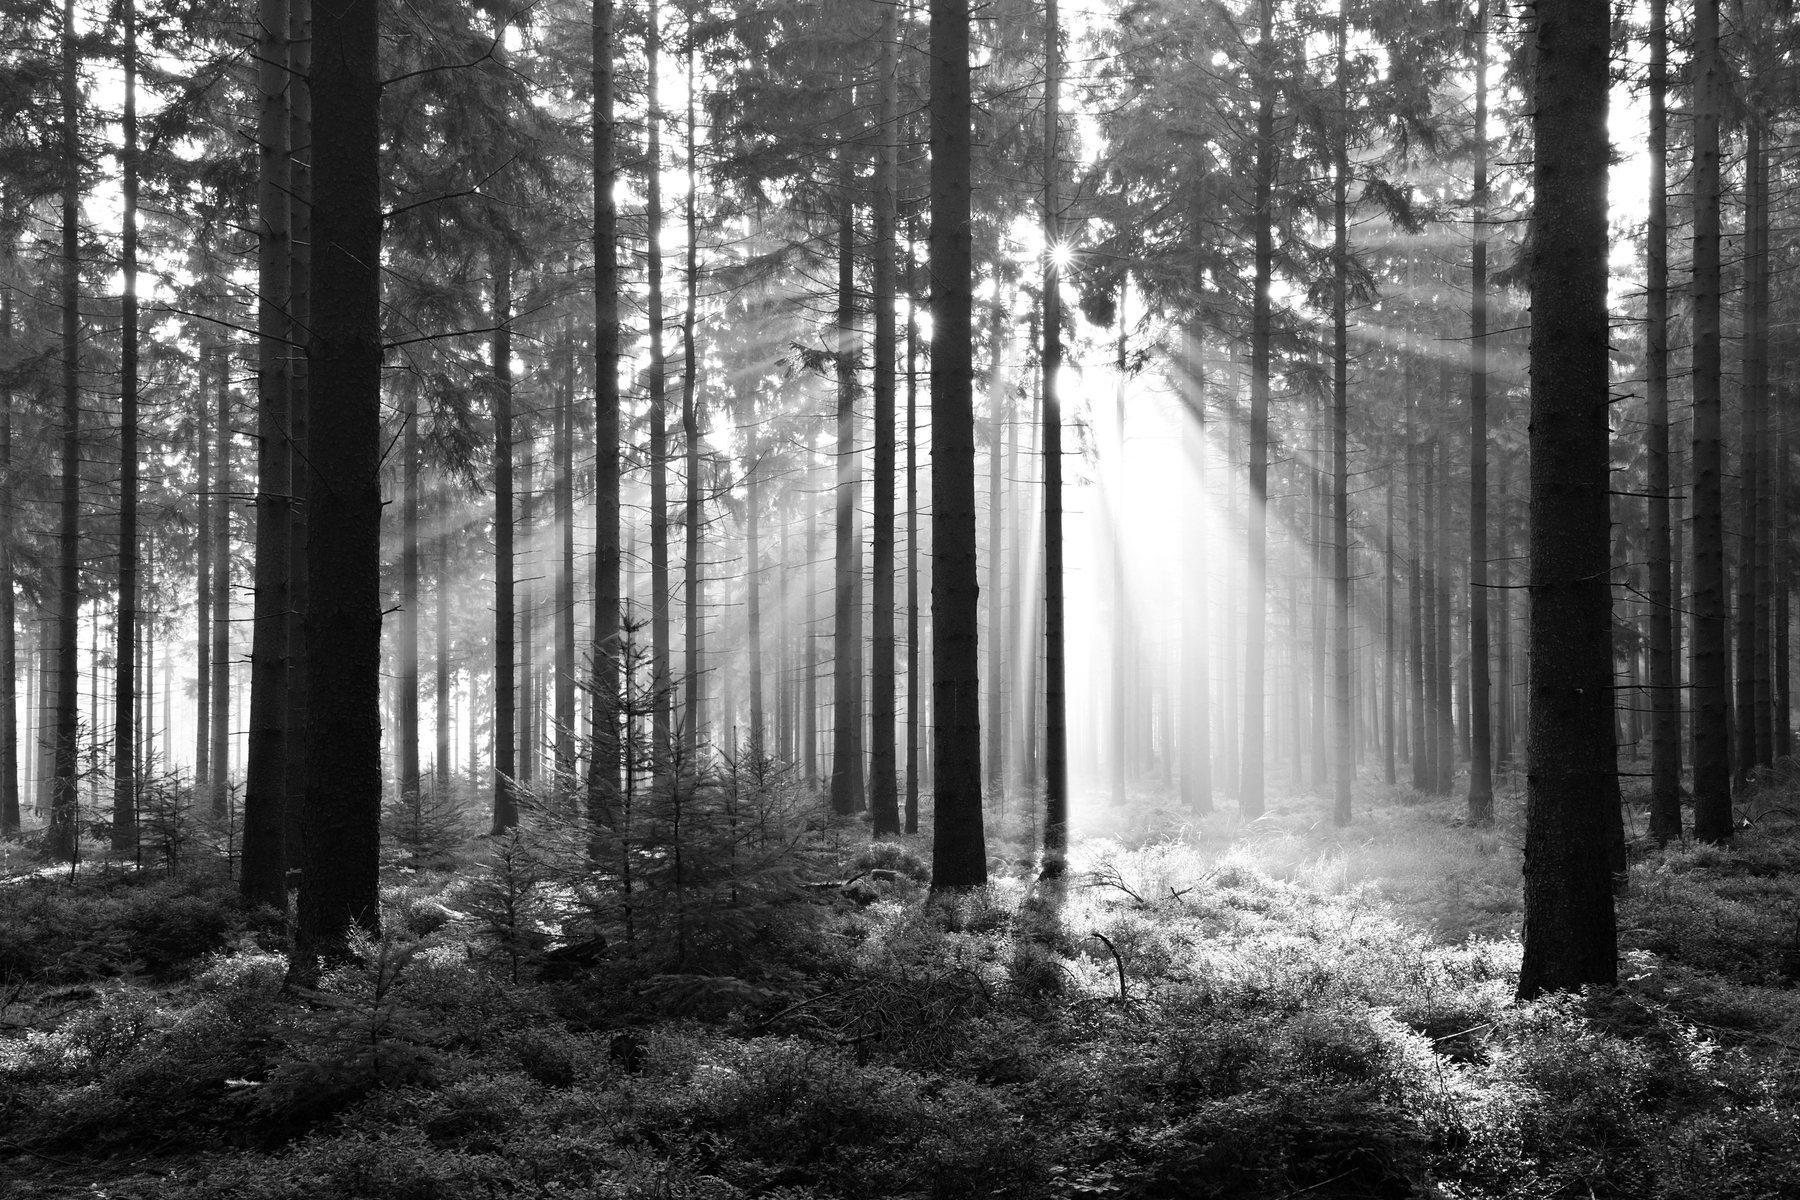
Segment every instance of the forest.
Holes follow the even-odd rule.
[[[1796,525],[1795,195],[1799,35],[1786,0],[301,0],[0,0],[0,1193],[25,1200],[624,1198],[1774,1198],[1800,1195],[1800,785],[1792,700]]]

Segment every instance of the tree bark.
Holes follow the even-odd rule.
[[[308,498],[313,482],[309,456],[309,382],[307,358],[311,315],[311,101],[309,84],[312,30],[311,0],[289,0],[290,129],[289,144],[290,245],[292,253],[289,284],[289,413],[290,472],[289,589],[288,655],[290,664],[287,692],[284,856],[289,889],[293,887],[300,861],[301,817],[307,786],[309,680],[304,621],[309,596],[308,555]]]
[[[1646,300],[1647,500],[1650,701],[1652,709],[1650,831],[1661,843],[1681,836],[1679,677],[1674,643],[1675,613],[1671,546],[1668,373],[1668,223],[1666,185],[1667,0],[1651,0],[1649,30],[1650,39],[1648,138],[1650,180],[1646,249]]]
[[[1007,355],[1010,345],[1007,315],[1001,287],[997,283],[990,313],[992,356],[987,398],[989,407],[988,504],[988,601],[986,682],[987,686],[986,763],[986,794],[998,801],[1004,814],[1006,704],[1004,631],[1008,613],[1004,588],[1006,546],[1002,474],[1010,382],[1007,378]]]
[[[918,346],[917,291],[913,278],[915,231],[909,231],[906,266],[906,288],[908,299],[907,342],[907,455],[906,478],[907,530],[907,650],[906,793],[904,811],[904,831],[909,835],[918,833],[920,719],[923,697],[920,687],[918,510],[917,465],[917,353]],[[1047,0],[1053,7],[1056,0]]]
[[[838,290],[835,367],[837,383],[837,418],[833,694],[834,718],[830,798],[833,812],[842,815],[861,811],[865,804],[862,746],[862,634],[858,587],[861,575],[861,544],[858,514],[860,499],[860,459],[856,444],[856,284],[853,247],[854,221],[850,166],[841,159],[837,240]]]
[[[78,59],[73,0],[64,0],[61,34],[62,173],[61,372],[62,409],[56,626],[56,696],[53,737],[54,764],[48,846],[53,859],[75,863],[79,851],[78,738],[79,683],[78,654],[80,491],[80,389],[79,385],[80,281],[79,204],[80,173]]]
[[[1351,675],[1351,581],[1349,567],[1348,474],[1348,390],[1349,358],[1347,313],[1349,252],[1348,231],[1348,157],[1349,103],[1347,75],[1347,7],[1340,3],[1337,16],[1337,86],[1339,110],[1334,177],[1334,256],[1333,323],[1334,327],[1332,545],[1335,678],[1333,758],[1334,820],[1340,827],[1352,820],[1353,753]]]
[[[402,420],[401,575],[400,618],[398,634],[399,707],[396,733],[399,755],[399,790],[402,803],[412,803],[420,791],[419,726],[419,556],[420,455],[417,394],[408,398]]]
[[[214,423],[215,492],[212,529],[212,674],[210,807],[213,818],[226,819],[230,800],[230,684],[231,485],[231,354],[229,346],[221,347],[219,387]]]
[[[592,125],[595,226],[595,502],[596,538],[592,721],[587,801],[591,859],[597,862],[603,850],[598,830],[611,823],[619,801],[621,759],[619,737],[621,664],[620,451],[621,429],[619,370],[621,351],[616,184],[614,26],[614,0],[593,0],[591,65],[594,93]]]
[[[289,653],[292,474],[288,424],[290,396],[290,325],[287,310],[292,269],[290,181],[288,42],[291,24],[287,0],[260,0],[257,54],[260,102],[258,211],[259,215],[257,413],[258,470],[250,708],[243,818],[243,866],[239,890],[246,903],[286,911],[285,859]]]
[[[690,24],[690,43],[687,52],[686,160],[688,189],[684,200],[686,247],[684,279],[686,294],[683,326],[682,425],[686,463],[685,480],[687,495],[684,519],[684,671],[685,694],[681,726],[682,767],[691,772],[698,768],[698,749],[706,741],[703,624],[704,585],[700,552],[704,481],[701,472],[695,333],[699,280],[696,195],[697,190],[694,61]]]
[[[669,600],[666,366],[664,343],[661,158],[661,125],[663,117],[659,104],[660,0],[651,0],[647,7],[645,42],[647,91],[646,221],[647,225],[648,311],[650,337],[648,396],[650,429],[651,620],[652,634],[651,754],[653,778],[659,783],[667,778],[672,747],[670,739],[672,697]]]
[[[380,628],[381,407],[379,77],[379,15],[374,4],[323,9],[316,23],[311,81],[314,119],[313,284],[316,296],[307,355],[316,425],[310,442],[314,486],[309,494],[307,646],[331,648],[310,661],[309,685],[332,703],[311,706],[308,745],[308,784],[302,822],[302,873],[292,972],[311,979],[319,959],[341,959],[352,926],[375,932],[378,926],[377,879],[381,785],[379,708]]]
[[[1609,6],[1601,0],[1539,0],[1536,29],[1533,187],[1537,199],[1529,273],[1532,306],[1531,346],[1531,702],[1525,860],[1525,948],[1518,990],[1521,1000],[1548,992],[1615,983],[1617,947],[1607,831],[1607,783],[1616,776],[1611,718],[1608,372],[1606,214]]]
[[[122,201],[120,379],[119,585],[115,646],[114,770],[112,808],[111,849],[119,856],[134,851],[137,839],[136,783],[137,767],[132,750],[136,743],[138,580],[138,308],[137,304],[138,244],[136,225],[138,202],[138,129],[136,112],[137,40],[135,0],[122,0],[120,11],[124,88],[120,156]],[[11,573],[0,581],[10,608]],[[11,672],[0,672],[0,686],[11,687]]]
[[[933,351],[931,358],[933,554],[932,613],[934,693],[933,772],[935,787],[932,888],[939,890],[983,885],[987,881],[985,836],[983,827],[978,659],[979,585],[977,571],[972,394],[972,146],[968,0],[930,0],[930,254]]]
[[[899,138],[897,4],[882,3],[878,68],[879,122],[874,204],[874,348],[872,390],[874,413],[874,474],[871,617],[872,649],[869,799],[875,837],[890,836],[900,833],[894,740],[896,696],[894,629],[895,487],[896,241]]]
[[[1723,100],[1723,69],[1719,58],[1718,0],[1696,0],[1694,23],[1694,126],[1693,191],[1695,202],[1692,256],[1693,366],[1692,532],[1694,561],[1692,651],[1694,835],[1702,841],[1727,842],[1732,836],[1726,664],[1726,619],[1723,516],[1723,448],[1720,381],[1720,168],[1719,123]]]
[[[1060,249],[1062,245],[1060,183],[1061,176],[1060,101],[1062,54],[1058,0],[1046,0],[1046,74],[1044,196],[1042,218],[1046,248],[1043,272],[1040,363],[1041,367],[1044,492],[1044,664],[1045,741],[1044,750],[1045,822],[1042,876],[1057,880],[1065,874],[1068,840],[1068,803],[1063,518],[1060,375],[1063,360]]]
[[[494,524],[495,568],[493,729],[491,734],[493,785],[491,833],[500,834],[518,824],[518,808],[514,789],[517,774],[515,644],[516,631],[514,538],[513,407],[511,368],[512,268],[510,250],[502,246],[492,252],[494,329],[491,342],[491,368],[493,379],[495,509]]]
[[[573,401],[576,387],[574,333],[565,319],[562,333],[554,457],[553,508],[559,542],[554,623],[554,735],[555,788],[559,798],[567,794],[576,769],[575,573],[573,478]]]
[[[1185,452],[1183,564],[1181,710],[1181,788],[1183,805],[1195,814],[1211,813],[1213,806],[1210,688],[1206,639],[1210,627],[1206,590],[1207,556],[1211,548],[1206,535],[1206,457],[1204,340],[1197,323],[1190,318],[1184,327],[1182,436]],[[1191,234],[1197,240],[1201,232],[1197,223]]]
[[[18,525],[13,477],[12,431],[13,389],[8,381],[0,380],[0,837],[16,836],[21,829],[20,780],[20,724],[17,704],[19,664],[13,545]],[[13,334],[13,301],[10,289],[0,293],[0,339],[10,340]]]
[[[1257,87],[1252,348],[1250,435],[1248,475],[1242,753],[1239,766],[1239,806],[1241,819],[1253,820],[1263,815],[1265,802],[1264,728],[1265,701],[1268,457],[1272,320],[1270,291],[1274,255],[1272,217],[1273,189],[1276,174],[1275,115],[1276,90],[1272,0],[1259,0],[1260,36],[1256,51],[1258,78]]]
[[[1488,0],[1478,0],[1476,23],[1476,84],[1473,243],[1471,268],[1470,405],[1470,577],[1469,581],[1470,767],[1467,816],[1476,825],[1490,824],[1494,818],[1490,718],[1487,513],[1488,398],[1487,393],[1487,267],[1486,210],[1488,206],[1487,65]]]

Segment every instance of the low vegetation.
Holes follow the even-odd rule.
[[[813,828],[742,925],[666,896],[624,941],[617,913],[567,885],[550,834],[440,854],[397,849],[388,872],[382,936],[313,990],[286,990],[281,924],[240,910],[221,870],[14,878],[0,888],[0,1191],[19,1200],[97,1194],[158,1200],[537,1196],[822,1197],[1772,1197],[1790,1195],[1800,1140],[1800,834],[1775,795],[1732,850],[1639,843],[1621,913],[1623,982],[1616,991],[1515,1004],[1519,912],[1517,796],[1505,795],[1495,829],[1465,828],[1446,803],[1374,796],[1358,826],[1339,832],[1317,800],[1296,797],[1247,830],[1223,815],[1185,824],[1150,801],[1087,829],[1065,890],[1050,892],[1016,867],[1030,829],[995,838],[997,882],[956,897],[930,897],[915,846],[865,843],[852,828]]]

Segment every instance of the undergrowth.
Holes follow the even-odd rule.
[[[1800,839],[1774,819],[1744,832],[1736,849],[1640,847],[1620,912],[1622,984],[1615,991],[1513,1004],[1519,952],[1517,797],[1503,797],[1501,825],[1465,828],[1448,805],[1399,796],[1366,806],[1350,830],[1336,830],[1315,801],[1291,800],[1248,829],[1223,816],[1102,814],[1057,889],[1004,869],[1027,837],[1000,830],[994,883],[957,897],[927,894],[920,844],[844,842],[836,867],[738,926],[715,952],[687,934],[683,958],[596,937],[592,923],[560,927],[548,913],[581,910],[574,891],[539,871],[529,905],[494,906],[496,867],[392,871],[383,897],[386,935],[310,993],[284,992],[281,959],[229,905],[217,927],[192,912],[212,885],[177,882],[65,893],[0,887],[0,949],[14,973],[0,1032],[0,1184],[9,1196],[208,1198],[577,1196],[821,1199],[827,1197],[1772,1197],[1790,1195],[1800,1142],[1796,966],[1800,961]],[[132,932],[161,910],[162,956],[153,967]]]

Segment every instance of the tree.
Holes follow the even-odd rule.
[[[932,606],[934,801],[932,887],[938,890],[978,886],[987,880],[982,794],[978,659],[979,588],[977,570],[974,470],[972,326],[973,286],[971,184],[971,111],[968,0],[930,0],[930,307],[933,323],[931,366],[933,543]]]
[[[307,791],[302,821],[302,879],[290,973],[310,979],[319,960],[343,957],[352,928],[375,929],[379,921],[377,881],[380,793],[379,645],[380,639],[380,373],[383,353],[379,304],[381,267],[379,9],[373,4],[324,7],[315,15],[311,86],[313,122],[312,320],[307,352],[313,416],[309,458],[313,467],[307,552],[310,592],[305,621],[306,644],[331,651],[311,655],[308,675],[313,694],[332,701],[310,706]]]
[[[898,106],[897,3],[882,3],[877,78],[880,105],[874,205],[874,261],[873,268],[874,349],[872,387],[874,406],[874,502],[872,551],[871,622],[872,646],[869,795],[876,838],[900,833],[895,754],[896,681],[895,676],[894,613],[896,317],[896,240],[900,135]]]
[[[122,202],[121,264],[123,277],[120,341],[120,474],[118,615],[115,620],[114,777],[111,840],[113,853],[122,855],[137,849],[136,765],[136,674],[138,610],[138,511],[139,341],[137,292],[138,272],[138,129],[136,103],[138,56],[135,0],[121,0],[121,42],[124,83],[120,158]],[[11,704],[12,672],[0,676]],[[10,609],[11,579],[0,579]]]
[[[1670,507],[1668,317],[1668,221],[1666,183],[1667,0],[1650,0],[1648,112],[1649,206],[1646,234],[1646,300],[1647,500],[1650,700],[1652,705],[1650,822],[1652,835],[1664,842],[1681,834],[1679,674],[1676,659]]]
[[[1488,0],[1478,0],[1475,24],[1475,85],[1473,212],[1474,241],[1471,258],[1471,326],[1469,348],[1470,416],[1469,648],[1471,745],[1468,814],[1474,824],[1487,824],[1493,820],[1490,714],[1487,513],[1488,381],[1487,358],[1487,245],[1485,223],[1488,204],[1488,111],[1487,66]]]
[[[614,0],[594,0],[591,69],[594,98],[592,125],[595,285],[595,467],[596,553],[594,583],[592,741],[589,762],[587,815],[595,830],[607,822],[617,801],[620,784],[619,724],[621,604],[620,515],[620,396],[618,376],[621,346],[618,289],[617,209],[614,194],[617,176],[614,119]]]
[[[1525,860],[1525,946],[1518,991],[1520,998],[1616,981],[1616,946],[1605,784],[1616,774],[1611,705],[1612,683],[1609,518],[1609,383],[1606,236],[1607,127],[1610,8],[1603,0],[1540,0],[1533,46],[1534,211],[1529,272],[1531,296],[1531,695]]]
[[[287,0],[261,0],[259,8],[258,77],[259,111],[257,421],[258,463],[255,582],[250,723],[244,805],[244,862],[239,888],[246,901],[285,910],[287,898],[284,851],[289,663],[289,570],[292,518],[289,407],[290,328],[286,310],[291,276],[288,63],[289,14]]]
[[[1040,332],[1043,411],[1045,610],[1044,656],[1045,736],[1045,825],[1042,876],[1054,880],[1065,874],[1068,843],[1068,801],[1062,469],[1062,423],[1059,382],[1062,361],[1061,260],[1062,255],[1060,182],[1061,164],[1061,32],[1057,0],[1048,0],[1045,21],[1045,96],[1043,225],[1045,245]]]
[[[1723,459],[1720,380],[1720,171],[1719,130],[1723,83],[1719,50],[1718,0],[1696,0],[1694,23],[1694,97],[1692,298],[1693,350],[1692,532],[1694,549],[1692,694],[1694,833],[1701,841],[1728,842],[1732,836],[1726,659],[1726,617],[1723,512]]]
[[[80,600],[80,453],[81,449],[80,328],[80,240],[79,217],[80,173],[78,56],[74,0],[64,0],[61,33],[62,66],[61,295],[61,373],[62,417],[59,498],[56,633],[56,694],[53,736],[54,770],[49,845],[53,857],[73,863],[79,854],[77,774],[79,699],[78,619]]]

